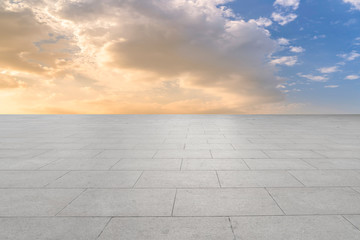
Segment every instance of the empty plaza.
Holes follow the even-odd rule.
[[[0,119],[0,239],[84,239],[159,240],[163,239],[280,240],[304,239],[309,240],[360,240],[360,115],[2,115]]]

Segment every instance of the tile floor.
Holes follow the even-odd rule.
[[[360,240],[360,115],[120,115],[1,115],[0,120],[0,240],[60,239],[143,240],[181,239],[186,240],[271,240]]]

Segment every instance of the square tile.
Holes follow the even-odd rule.
[[[69,203],[80,194],[84,190],[78,189],[0,189],[0,216],[54,216]]]
[[[159,150],[154,157],[155,158],[211,158],[211,155],[209,150]]]
[[[53,181],[67,173],[66,171],[0,171],[0,188],[39,188],[43,187]]]
[[[254,150],[211,150],[211,155],[212,153],[213,158],[236,158],[267,158],[267,157],[262,151]]]
[[[273,159],[280,158],[290,159],[293,158],[324,158],[324,156],[316,152],[307,150],[264,150],[264,152],[271,158],[275,158]]]
[[[138,179],[141,173],[140,171],[72,171],[48,185],[47,188],[132,188]]]
[[[174,216],[226,216],[249,215],[282,215],[282,212],[271,197],[266,190],[254,188],[248,189],[245,188],[241,189],[178,189],[174,209]]]
[[[163,217],[151,218],[144,217],[140,218],[113,218],[107,226],[99,238],[99,240],[110,240],[118,238],[120,235],[122,240],[158,240],[162,239],[181,240],[185,239],[188,240],[216,240],[220,239],[227,240],[233,240],[234,238],[228,218],[201,218],[197,217],[193,218],[181,217]]]
[[[307,214],[360,214],[360,194],[349,188],[269,188],[270,193],[285,213],[290,215]]]
[[[137,183],[136,182],[135,188],[215,188],[220,187],[216,173],[217,172],[211,171],[150,171],[146,172],[146,170],[141,176]]]
[[[120,160],[118,159],[110,159],[90,158],[82,158],[78,159],[60,159],[42,167],[38,170],[108,170],[113,166]]]
[[[161,189],[90,189],[85,191],[82,195],[67,206],[64,210],[60,212],[59,216],[171,216],[172,209],[175,195],[175,190]]]
[[[355,171],[347,170],[309,170],[307,171],[291,171],[291,174],[294,176],[306,186],[360,186],[360,174]]]
[[[242,159],[184,159],[182,163],[181,171],[182,170],[250,170]]]
[[[110,218],[82,218],[78,217],[74,218],[54,217],[46,217],[44,218],[0,218],[0,239],[5,240],[36,240],[43,239],[82,240],[96,239],[103,229]]]
[[[298,240],[302,239],[311,240],[323,240],[358,239],[360,236],[360,232],[340,216],[267,216],[263,217],[232,217],[231,220],[235,235],[237,239],[252,240],[285,240],[294,239]]]
[[[174,158],[175,159],[122,159],[115,165],[110,169],[114,170],[180,170],[181,162],[183,160]]]
[[[244,159],[244,160],[251,170],[282,170],[301,169],[316,169],[303,160],[299,159]]]
[[[220,180],[221,187],[300,187],[304,186],[301,183],[288,173],[284,171],[218,171],[219,180]]]

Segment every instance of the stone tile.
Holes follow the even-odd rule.
[[[66,173],[66,171],[0,171],[0,188],[41,188],[60,177]]]
[[[305,150],[264,150],[265,153],[271,158],[277,159],[278,158],[283,158],[287,159],[294,158],[324,158],[324,156],[317,153],[313,151]]]
[[[157,150],[105,150],[95,157],[97,158],[119,158],[117,159],[126,158],[151,158],[155,155],[156,151]]]
[[[340,216],[266,216],[264,217],[232,217],[231,222],[237,239],[248,240],[287,240],[294,239],[298,240],[302,239],[311,240],[323,240],[358,239],[360,236],[360,232]]]
[[[325,145],[312,143],[282,143],[277,145],[283,149],[288,150],[314,150],[325,149],[329,149]]]
[[[154,158],[211,158],[211,155],[209,150],[159,150],[156,154]]]
[[[52,162],[56,161],[56,159],[47,158],[22,158],[16,159],[8,158],[6,159],[0,159],[0,170],[35,170],[40,168]]]
[[[182,163],[182,165],[181,169],[184,170],[249,170],[249,169],[242,159],[184,159]]]
[[[279,215],[283,214],[282,212],[270,196],[266,190],[254,188],[250,189],[242,188],[244,189],[178,189],[174,209],[174,216],[226,216],[249,215]]]
[[[360,159],[360,152],[357,148],[357,150],[346,150],[348,151],[340,150],[316,150],[316,152],[328,158],[356,158]]]
[[[345,215],[344,217],[349,221],[357,228],[360,230],[360,215]]]
[[[116,164],[119,160],[120,159],[114,159],[86,158],[78,159],[60,159],[49,164],[41,168],[40,170],[107,170],[109,169]]]
[[[50,188],[132,188],[139,177],[141,173],[140,171],[73,171],[58,179],[46,187]]]
[[[159,189],[90,189],[85,191],[82,195],[66,207],[59,215],[62,216],[169,216],[171,215],[175,194],[175,190]]]
[[[48,150],[44,150],[26,149],[0,149],[0,159],[7,158],[32,158],[45,153],[49,151]]]
[[[219,185],[217,176],[215,171],[150,171],[143,173],[138,181],[135,186],[137,188],[215,188],[220,187]]]
[[[252,150],[211,150],[211,155],[212,153],[213,158],[267,158],[267,157],[262,151]]]
[[[256,150],[264,150],[269,149],[278,150],[283,149],[278,145],[280,144],[268,143],[261,143],[257,144],[253,143],[248,144],[244,143],[237,143],[235,144],[231,144],[233,145],[235,149],[240,150],[240,149],[251,150],[249,149]]]
[[[313,166],[319,169],[350,169],[348,170],[356,169],[360,169],[360,159],[345,159],[347,158],[341,159],[327,159],[323,158],[325,159],[306,159],[305,161],[312,165]]]
[[[110,240],[118,238],[120,235],[122,240],[159,240],[163,239],[180,240],[186,239],[187,240],[216,240],[220,239],[225,240],[233,240],[234,238],[228,218],[222,218],[218,217],[214,218],[198,217],[193,217],[189,218],[185,217],[163,217],[151,218],[143,217],[141,218],[113,218],[107,226],[99,238],[99,240]]]
[[[308,171],[291,171],[291,174],[294,176],[306,186],[360,186],[360,174],[355,171],[345,170],[310,170]]]
[[[300,159],[244,159],[244,160],[251,170],[279,170],[304,169],[314,169],[314,167],[313,167],[306,162]]]
[[[79,189],[0,189],[0,216],[54,216],[62,209],[71,201],[79,195],[83,190]]]
[[[121,159],[117,164],[112,167],[112,170],[180,170],[181,163],[181,159],[178,159],[174,158],[172,159]]]
[[[83,218],[79,217],[75,218],[57,217],[44,217],[42,218],[0,218],[0,239],[5,240],[36,240],[43,239],[82,240],[96,239],[103,229],[110,218]]]
[[[196,150],[209,149],[207,150],[214,149],[219,149],[230,150],[234,150],[234,148],[231,144],[227,143],[209,144],[191,144],[187,143],[189,144],[185,144],[185,149],[188,150]]]
[[[219,180],[220,180],[221,187],[302,187],[303,185],[292,176],[288,173],[284,171],[218,171]]]
[[[63,150],[51,150],[37,156],[39,158],[91,158],[97,155],[102,151],[98,150],[86,150],[84,149],[80,150],[76,150],[67,149]]]
[[[275,200],[286,214],[335,214],[360,214],[360,194],[349,188],[269,188],[269,191]]]

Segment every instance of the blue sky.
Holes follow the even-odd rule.
[[[278,65],[278,76],[283,77],[287,80],[285,91],[287,92],[287,102],[301,102],[309,106],[309,112],[340,112],[349,113],[360,112],[360,57],[356,57],[360,50],[360,8],[356,9],[356,5],[349,3],[345,3],[341,0],[326,0],[318,1],[314,0],[288,1],[294,3],[299,2],[297,10],[290,7],[275,6],[273,1],[263,0],[244,0],[231,2],[227,5],[245,19],[257,19],[261,17],[271,19],[274,23],[265,28],[270,31],[272,39],[286,38],[290,42],[273,55],[275,56],[297,56],[297,62],[291,66]],[[278,24],[272,17],[273,11],[287,14],[291,13],[296,14],[296,19],[283,25]],[[301,47],[304,51],[297,53],[291,52],[291,46]],[[305,77],[320,76],[325,79],[319,81],[315,81]],[[322,68],[330,68],[327,70],[319,71]],[[353,61],[349,54],[353,54]],[[360,1],[356,2],[360,5]]]
[[[341,113],[360,113],[360,0],[128,0],[40,0],[0,0],[0,113],[104,113],[109,114],[136,113],[219,113],[236,114]]]

